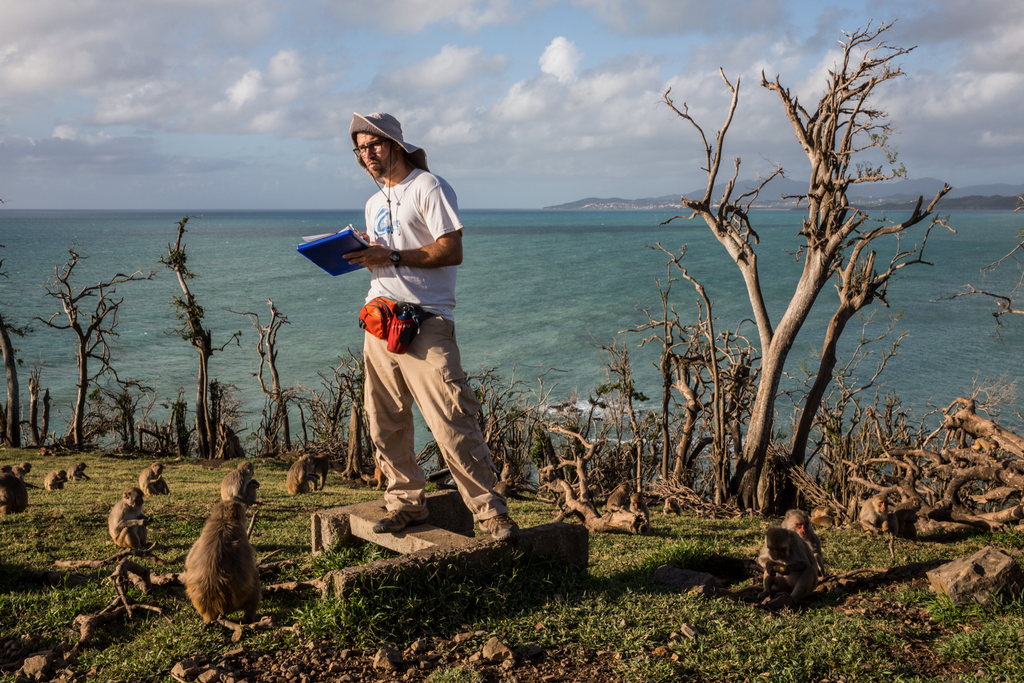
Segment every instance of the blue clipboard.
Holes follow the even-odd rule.
[[[371,246],[350,226],[339,232],[306,242],[297,246],[298,252],[310,260],[329,274],[335,276],[363,268],[363,266],[349,263],[342,255],[363,250]]]

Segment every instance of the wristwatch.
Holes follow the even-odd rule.
[[[389,258],[392,264],[397,266],[400,261],[400,251],[395,250],[390,253]]]

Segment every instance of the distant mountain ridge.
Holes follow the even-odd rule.
[[[922,194],[927,202],[943,187],[943,181],[932,178],[884,183],[870,183],[850,188],[847,195],[861,207],[898,208],[905,204],[915,202]],[[1024,193],[1024,184],[1016,185],[1000,183],[953,188],[941,201],[939,207],[947,209],[1013,209],[1016,205],[1016,198]],[[658,197],[634,199],[590,197],[565,204],[543,207],[553,210],[681,210],[680,195],[672,194]],[[776,177],[763,189],[753,206],[757,208],[792,208],[797,204],[795,199],[782,199],[806,192],[807,183]],[[740,181],[734,196],[750,191],[756,187],[756,181]],[[700,198],[705,190],[699,189],[685,194],[688,198]]]

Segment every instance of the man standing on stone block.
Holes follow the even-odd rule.
[[[400,123],[388,113],[361,114],[355,113],[350,128],[356,159],[380,188],[366,203],[365,214],[369,249],[344,255],[350,261],[370,268],[372,277],[367,303],[379,298],[418,305],[424,311],[418,332],[404,352],[390,352],[387,336],[379,338],[367,331],[364,342],[365,404],[370,430],[388,486],[385,496],[387,514],[373,527],[374,533],[393,533],[426,521],[425,492],[426,478],[415,457],[412,401],[416,402],[443,455],[465,503],[480,526],[498,540],[508,539],[518,528],[508,514],[506,500],[494,490],[495,467],[477,420],[480,406],[463,372],[454,326],[456,268],[463,260],[462,231],[455,192],[445,180],[429,172],[425,151],[404,141]]]

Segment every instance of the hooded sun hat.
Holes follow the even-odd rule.
[[[404,141],[401,125],[395,117],[389,114],[381,112],[364,115],[354,112],[350,128],[350,133],[354,146],[356,142],[356,134],[365,133],[390,140],[397,144],[407,153],[407,157],[412,165],[425,171],[429,171],[425,150]],[[361,156],[358,159],[359,164],[365,168],[365,164]]]

